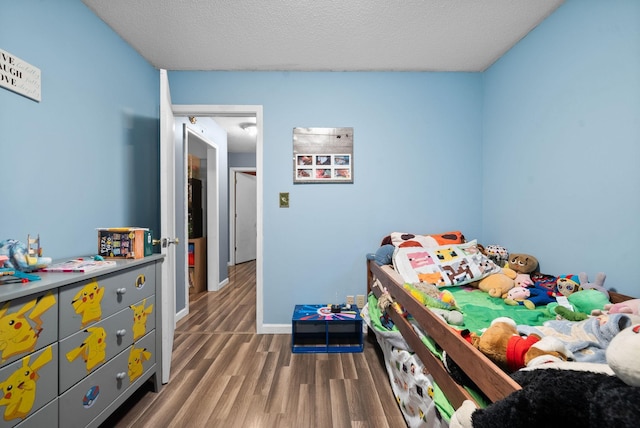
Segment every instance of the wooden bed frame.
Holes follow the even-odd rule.
[[[372,292],[378,297],[384,292],[375,282],[375,278],[389,292],[394,301],[399,303],[418,323],[427,335],[431,337],[455,362],[486,396],[493,403],[522,388],[512,378],[457,333],[440,317],[416,300],[403,288],[404,280],[390,265],[380,266],[373,261],[367,260],[367,274],[368,292]],[[432,354],[424,344],[408,321],[390,305],[387,312],[407,343],[414,351],[456,410],[467,399],[475,401],[468,391],[452,378],[440,359]],[[612,303],[627,300],[631,297],[609,291]]]

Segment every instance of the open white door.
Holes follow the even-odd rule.
[[[257,231],[257,188],[256,175],[242,172],[236,172],[235,177],[235,211],[236,215],[235,228],[235,263],[242,263],[256,259]]]
[[[160,169],[161,217],[160,221],[161,233],[161,252],[166,256],[162,265],[162,294],[161,298],[162,316],[162,383],[169,383],[175,325],[176,259],[175,250],[176,238],[175,187],[175,147],[174,120],[167,71],[161,68],[160,73]]]

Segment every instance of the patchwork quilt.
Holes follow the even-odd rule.
[[[441,287],[462,285],[477,281],[491,274],[500,272],[500,267],[479,251],[476,239],[466,243],[454,244],[432,247],[399,247],[394,250],[393,263],[395,269],[407,283],[425,282]]]

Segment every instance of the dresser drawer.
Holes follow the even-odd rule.
[[[87,280],[61,288],[59,293],[60,315],[59,323],[60,337],[63,338],[111,315],[155,293],[155,264],[149,264],[141,267],[133,268]]]
[[[58,420],[59,416],[58,409],[58,401],[57,398],[52,401],[31,415],[25,420],[16,426],[16,428],[40,428],[45,427],[50,428],[54,428],[58,427]]]
[[[23,421],[27,422],[33,414],[56,398],[58,394],[58,344],[52,344],[4,367],[0,371],[0,411],[2,415],[0,419],[0,428],[12,427]]]
[[[84,427],[92,421],[120,395],[132,386],[136,388],[145,380],[147,372],[155,367],[156,360],[155,349],[155,331],[151,331],[140,340],[109,361],[90,375],[83,379],[59,397],[60,426],[65,428]]]
[[[0,367],[15,361],[36,350],[51,344],[58,339],[58,306],[57,291],[50,291],[45,293],[19,298],[0,304]]]
[[[59,370],[60,374],[59,389],[60,394],[65,391],[81,379],[99,368],[112,358],[134,343],[138,339],[155,328],[155,316],[149,316],[155,309],[155,296],[151,296],[110,316],[60,341],[60,361]]]

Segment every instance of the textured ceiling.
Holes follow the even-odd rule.
[[[560,0],[236,0],[82,0],[88,7],[155,67],[170,70],[241,70],[336,71],[483,71],[563,3]]]
[[[484,71],[531,30],[562,4],[562,0],[196,0],[82,0],[90,9],[156,68],[170,70],[219,70],[314,71]],[[228,132],[229,152],[255,152],[255,139],[238,126],[242,123],[255,118],[212,118]]]

